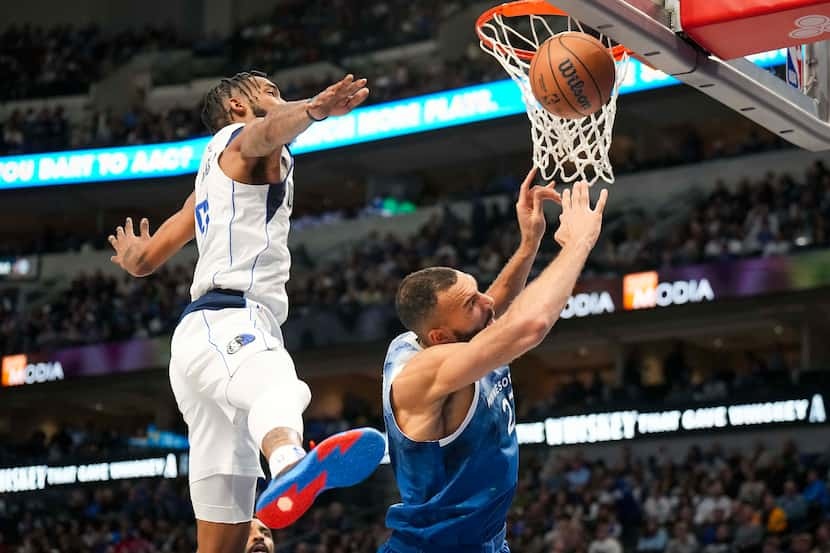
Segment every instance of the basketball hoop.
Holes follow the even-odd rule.
[[[626,75],[630,52],[624,46],[612,44],[609,38],[601,34],[597,38],[606,45],[617,62],[616,79],[609,101],[595,113],[580,119],[565,119],[554,115],[542,107],[533,95],[528,75],[531,60],[542,43],[555,34],[545,17],[552,16],[568,17],[567,31],[584,31],[580,22],[549,3],[541,0],[520,0],[493,7],[482,14],[476,22],[476,29],[482,49],[497,59],[513,80],[519,85],[531,124],[531,133],[533,144],[533,162],[547,181],[556,177],[563,182],[586,181],[592,184],[600,178],[609,183],[615,181],[608,155],[611,144],[619,87]]]

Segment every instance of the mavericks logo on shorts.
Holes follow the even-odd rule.
[[[228,343],[227,348],[227,354],[234,354],[238,352],[242,347],[254,341],[255,337],[250,334],[240,334],[235,337]]]

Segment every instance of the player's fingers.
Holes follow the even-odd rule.
[[[607,200],[608,195],[608,191],[605,187],[601,191],[594,210],[596,212],[602,214],[604,210]]]
[[[348,86],[343,89],[342,93],[347,96],[351,96],[355,94],[367,84],[367,79],[363,78],[352,83]]]
[[[115,256],[111,256],[110,260],[112,260],[110,261],[116,264],[119,264],[118,257],[120,256],[116,255],[113,255]]]
[[[534,165],[529,171],[524,180],[522,185],[526,190],[530,185],[534,180],[538,172],[538,168]]]
[[[114,249],[116,249],[117,241],[116,237],[112,235],[109,235],[108,237],[108,241]]]
[[[572,190],[572,206],[577,207],[581,205],[582,201],[582,189],[581,182],[578,182],[573,185]]]
[[[530,207],[534,215],[539,215],[542,211],[542,202],[539,196],[538,191],[538,187],[533,187],[535,188],[528,192],[530,202]]]
[[[324,93],[328,93],[333,94],[340,90],[344,84],[345,80],[345,78],[338,81],[336,82],[327,87],[323,92]]]
[[[335,88],[336,87],[338,91],[344,88],[345,87],[347,87],[353,82],[354,78],[353,74],[347,74],[342,80],[335,84]]]
[[[522,205],[527,205],[528,201],[528,192],[530,188],[530,185],[533,181],[537,171],[537,169],[534,165],[530,170],[521,184],[519,194],[518,203]]]
[[[347,106],[352,109],[358,106],[364,102],[367,98],[369,94],[369,88],[362,88],[348,99]]]
[[[561,195],[557,191],[547,187],[535,187],[535,194],[539,199],[543,201],[548,200],[561,204]]]
[[[571,199],[572,194],[571,189],[567,188],[563,191],[561,197],[562,199],[561,204],[564,212],[572,208],[572,197]]]
[[[580,188],[580,206],[590,210],[590,201],[589,188],[586,182],[583,181],[577,184]]]
[[[123,227],[119,226],[116,229],[116,237],[119,239],[123,238],[125,234],[124,229]]]
[[[313,101],[321,102],[325,102],[330,101],[331,98],[336,96],[337,92],[342,88],[342,81],[340,81],[331,85],[319,93],[313,99]]]
[[[145,238],[149,238],[149,220],[146,218],[142,218],[140,222],[140,232],[141,236]]]
[[[133,235],[134,233],[133,225],[131,217],[127,217],[125,223],[124,227],[125,231],[126,234]]]

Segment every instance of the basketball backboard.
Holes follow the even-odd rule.
[[[550,3],[563,10],[575,19],[624,45],[650,65],[701,91],[792,143],[806,149],[814,151],[830,149],[830,126],[828,119],[830,84],[830,48],[827,41],[807,44],[804,70],[809,74],[806,93],[789,85],[783,80],[743,58],[726,61],[713,55],[679,31],[679,0],[551,0]]]

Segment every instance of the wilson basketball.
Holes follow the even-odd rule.
[[[529,73],[532,90],[537,100],[550,112],[557,116],[568,119],[577,119],[590,115],[598,110],[609,101],[615,82],[615,62],[607,47],[590,35],[579,32],[564,32],[553,36],[541,44],[532,60]]]

